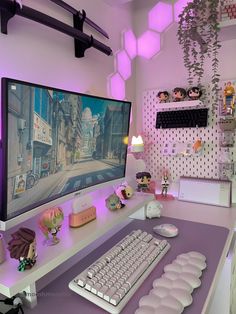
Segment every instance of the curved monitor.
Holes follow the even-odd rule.
[[[1,160],[2,177],[0,206],[1,222],[14,221],[22,221],[19,216],[25,217],[26,213],[31,213],[53,201],[59,202],[81,191],[97,188],[97,185],[106,184],[125,177],[128,133],[131,103],[129,102],[92,96],[29,83],[7,78],[2,78],[2,122],[1,131],[2,137]]]

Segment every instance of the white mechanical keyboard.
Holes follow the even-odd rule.
[[[170,248],[170,244],[165,240],[160,240],[147,233],[140,230],[134,230],[91,265],[69,283],[69,288],[78,294],[89,300],[110,313],[117,314],[120,312],[138,288]]]
[[[181,314],[184,310],[184,308],[190,305],[193,300],[191,295],[194,289],[199,287],[202,284],[200,279],[202,272],[206,267],[206,257],[198,252],[191,251],[187,253],[179,255],[172,263],[164,267],[164,273],[161,278],[158,278],[153,281],[153,288],[148,295],[142,297],[139,302],[139,307],[135,312],[135,314]]]

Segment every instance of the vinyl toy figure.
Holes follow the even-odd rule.
[[[162,178],[161,184],[162,188],[161,195],[166,197],[167,195],[167,191],[169,186],[169,182],[167,173],[164,173],[163,177]]]
[[[187,92],[187,94],[191,101],[192,100],[197,100],[202,96],[202,92],[200,88],[196,87],[194,87],[190,88]]]
[[[58,231],[60,231],[62,223],[64,219],[64,215],[62,210],[59,206],[54,208],[50,208],[45,211],[41,216],[39,222],[39,226],[46,238],[46,244],[49,245],[53,245],[57,244],[60,241],[57,236]],[[52,237],[51,239],[49,236],[50,234]]]
[[[176,87],[173,91],[173,98],[175,102],[182,101],[185,99],[186,95],[186,90],[183,88]]]
[[[18,270],[22,272],[33,267],[36,262],[36,256],[37,258],[36,249],[36,235],[34,231],[30,229],[26,228],[20,228],[20,229],[12,234],[12,238],[9,242],[8,245],[8,249],[10,252],[10,257],[19,260],[20,263],[18,267]]]
[[[157,95],[158,99],[159,99],[159,103],[165,103],[169,101],[169,93],[166,91],[159,91]]]
[[[235,91],[234,87],[230,81],[229,81],[224,89],[224,109],[230,108],[233,109],[235,108]]]
[[[123,204],[118,196],[114,193],[112,194],[105,200],[106,204],[106,207],[112,211],[116,211],[115,210],[123,208],[126,205],[124,204]]]
[[[136,181],[138,185],[137,187],[137,191],[140,192],[140,191],[143,192],[148,192],[150,191],[150,187],[149,187],[151,179],[151,174],[148,172],[138,172],[136,175]]]
[[[129,199],[133,196],[134,192],[132,187],[127,184],[129,183],[125,182],[123,183],[116,189],[116,193],[119,198],[122,199]]]

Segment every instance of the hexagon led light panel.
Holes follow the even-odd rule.
[[[150,28],[159,32],[162,32],[172,23],[173,19],[172,10],[172,6],[173,5],[162,2],[159,2],[151,9],[148,15],[148,19],[149,27]]]
[[[125,96],[125,83],[120,74],[118,73],[114,73],[116,74],[111,75],[109,79],[109,84],[110,94],[113,98],[117,99],[124,100]]]
[[[138,51],[138,55],[143,57],[147,59],[150,59],[159,52],[161,47],[160,40],[160,34],[157,33],[152,31],[148,30],[138,39],[137,43]]]
[[[132,30],[129,30],[123,33],[123,44],[124,48],[128,54],[131,60],[135,58],[137,55],[137,41],[135,36]]]
[[[116,63],[117,71],[120,73],[124,80],[127,80],[131,75],[131,62],[127,54],[123,49],[122,51],[118,52],[116,56]]]
[[[188,3],[192,2],[192,0],[178,0],[174,5],[174,17],[176,22],[180,21],[179,20],[179,16],[182,12],[184,8]]]

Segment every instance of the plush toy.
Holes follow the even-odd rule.
[[[127,182],[122,183],[116,190],[116,193],[119,198],[122,199],[128,199],[132,197],[134,193],[134,192],[131,186],[129,186]]]
[[[154,201],[151,201],[147,204],[146,209],[146,217],[149,218],[159,217],[158,218],[161,216],[161,210],[163,207],[163,205],[157,201],[156,200],[152,200]]]
[[[114,193],[112,194],[105,200],[106,204],[106,206],[109,210],[114,211],[118,209],[124,208],[125,204],[123,204],[118,196]]]

